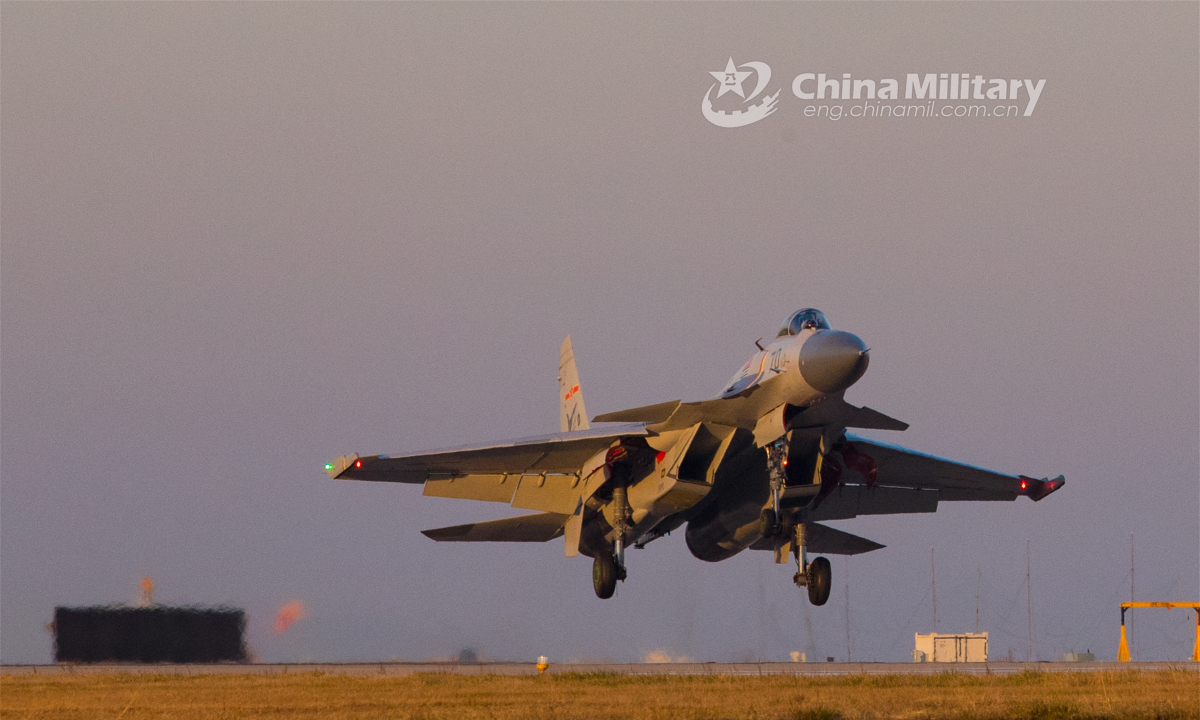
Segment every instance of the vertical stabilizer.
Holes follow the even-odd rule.
[[[579,384],[579,378],[572,347],[570,336],[566,337],[560,349],[560,362],[558,379],[560,388],[559,396],[561,412],[560,419],[560,429],[564,432],[589,429],[589,424]]]

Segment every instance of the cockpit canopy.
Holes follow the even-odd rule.
[[[788,317],[776,337],[782,337],[796,335],[806,329],[832,329],[829,323],[822,311],[812,308],[806,308],[797,311]]]

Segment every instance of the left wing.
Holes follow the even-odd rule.
[[[510,503],[516,507],[554,512],[571,513],[579,492],[575,490],[583,464],[618,439],[650,435],[643,422],[527,438],[489,446],[454,448],[407,455],[343,456],[326,466],[327,474],[336,479],[425,484],[424,495]]]
[[[868,487],[891,487],[918,490],[936,490],[938,501],[962,501],[1013,500],[1022,495],[1038,501],[1060,488],[1066,481],[1061,475],[1051,480],[1004,474],[922,453],[895,445],[848,434],[839,449],[845,467],[862,475]]]

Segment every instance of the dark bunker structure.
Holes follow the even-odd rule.
[[[146,607],[108,606],[80,607],[56,607],[53,624],[55,661],[63,663],[125,662],[132,663],[207,663],[248,661],[245,640],[246,617],[243,610],[225,607],[175,607],[155,605]]]

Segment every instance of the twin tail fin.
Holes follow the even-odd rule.
[[[560,389],[559,393],[560,407],[560,431],[565,432],[590,429],[590,426],[579,384],[579,378],[570,337],[568,334],[561,347],[558,380]]]

